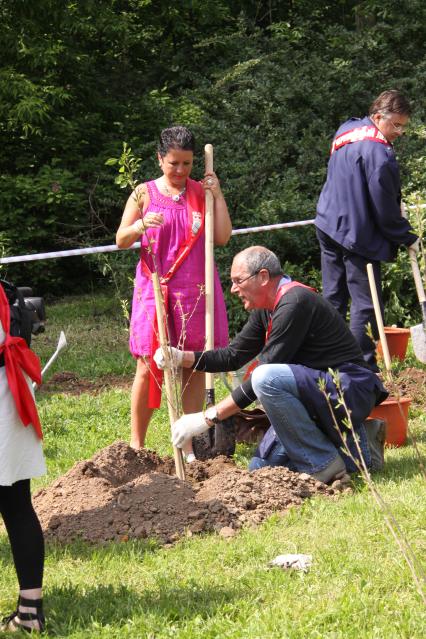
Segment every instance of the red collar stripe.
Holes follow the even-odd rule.
[[[365,125],[345,132],[336,137],[333,141],[330,154],[331,155],[340,148],[348,144],[367,140],[380,143],[389,146],[390,144],[376,126],[373,125],[369,126]]]

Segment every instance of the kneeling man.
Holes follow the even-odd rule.
[[[326,483],[356,469],[350,456],[359,457],[359,448],[367,465],[370,461],[364,422],[374,406],[382,402],[388,395],[380,380],[365,361],[359,346],[343,319],[330,303],[312,289],[285,276],[276,255],[265,247],[253,246],[235,255],[231,269],[232,293],[238,295],[247,311],[252,311],[243,329],[227,347],[203,352],[181,351],[171,348],[173,361],[179,366],[207,372],[221,372],[237,370],[255,358],[258,362],[251,376],[222,401],[202,412],[183,415],[172,427],[173,444],[181,448],[191,438],[202,433],[219,421],[231,416],[259,399],[281,444],[281,463],[298,472],[305,472]],[[330,369],[338,374],[340,387],[346,406],[350,410],[352,427],[348,427],[346,411],[342,404]],[[157,365],[164,368],[165,360],[162,350],[158,349],[155,355]],[[341,449],[343,431],[352,456],[345,455]],[[327,393],[333,409],[335,421],[326,398]]]

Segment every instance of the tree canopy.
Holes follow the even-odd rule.
[[[401,88],[413,102],[414,115],[410,133],[397,144],[406,199],[424,195],[424,125],[426,70],[426,5],[423,0],[412,0],[402,5],[391,0],[338,0],[331,2],[316,0],[180,0],[88,0],[84,2],[51,0],[0,0],[0,17],[2,25],[0,83],[0,241],[5,252],[17,254],[112,242],[126,196],[114,182],[114,169],[104,162],[119,155],[125,140],[142,160],[140,180],[156,177],[155,148],[160,129],[178,123],[194,129],[199,145],[195,177],[202,175],[202,148],[207,141],[214,145],[216,165],[230,209],[234,228],[311,218],[325,175],[331,138],[339,123],[348,117],[364,115],[373,99],[385,88]],[[265,243],[298,272],[308,273],[319,266],[319,252],[311,227],[293,231],[241,238],[220,251],[223,275],[234,252],[250,243]],[[88,261],[69,259],[16,266],[7,271],[18,281],[29,280],[44,291],[76,290],[83,283]]]

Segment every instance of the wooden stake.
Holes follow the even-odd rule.
[[[155,270],[152,274],[152,278],[155,300],[159,337],[159,343],[163,350],[166,360],[169,359],[169,343],[166,330],[164,311],[164,302],[158,274]],[[176,410],[176,398],[174,398],[174,387],[173,383],[172,370],[167,367],[164,371],[165,386],[170,425],[177,421],[178,417]],[[174,459],[175,463],[176,473],[179,479],[184,480],[185,476],[182,449],[173,446]]]

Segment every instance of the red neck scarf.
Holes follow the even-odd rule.
[[[297,281],[293,281],[283,284],[278,287],[276,295],[274,302],[273,313],[275,310],[281,298],[290,290],[295,287],[299,287],[306,288],[315,292],[315,289]],[[272,314],[268,323],[265,340],[265,345],[268,340],[272,329]]]
[[[34,399],[24,376],[23,371],[37,384],[41,384],[41,371],[39,359],[30,349],[24,339],[20,337],[14,337],[10,335],[10,312],[8,300],[0,284],[0,319],[6,336],[4,341],[0,346],[0,354],[4,353],[5,366],[8,383],[20,418],[25,427],[32,424],[39,438],[42,439],[42,431]]]
[[[269,338],[272,328],[272,322],[273,318],[272,316],[281,298],[290,290],[295,287],[300,287],[309,289],[315,292],[315,289],[297,281],[293,281],[282,284],[278,287],[274,301],[273,309],[268,323],[267,330],[265,336],[265,345]],[[243,381],[245,381],[249,378],[253,371],[259,364],[259,360],[257,359],[252,361],[250,365],[247,369],[243,377]]]

